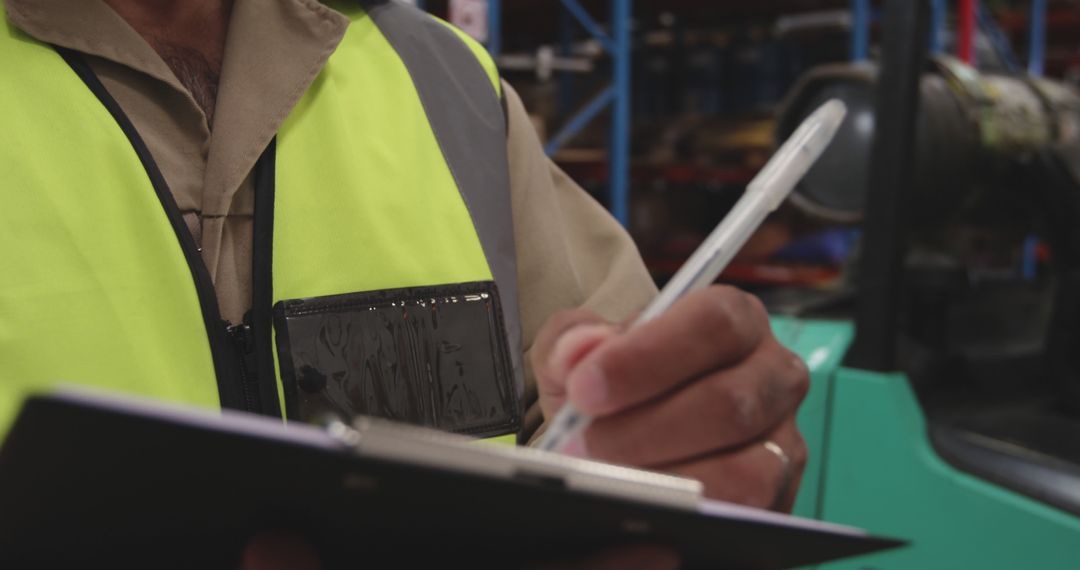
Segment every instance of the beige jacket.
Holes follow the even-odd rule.
[[[237,323],[250,306],[253,193],[252,170],[256,160],[339,43],[349,23],[343,15],[313,0],[235,0],[226,42],[213,125],[166,64],[144,39],[101,0],[4,0],[9,22],[38,40],[81,52],[145,141],[166,180],[209,269],[224,318]],[[513,214],[519,269],[520,311],[526,355],[541,325],[557,310],[584,306],[615,322],[641,308],[656,290],[631,239],[609,214],[547,158],[517,94],[506,85],[509,128],[508,146]],[[533,376],[527,370],[525,433],[533,433],[542,422]]]

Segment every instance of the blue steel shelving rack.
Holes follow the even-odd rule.
[[[578,110],[551,138],[544,150],[551,156],[573,138],[603,110],[610,107],[612,112],[609,138],[609,197],[612,213],[617,220],[625,226],[629,221],[631,76],[631,40],[632,0],[610,0],[609,32],[605,31],[585,10],[578,0],[560,0],[563,7],[592,37],[602,45],[612,61],[612,82]],[[565,39],[569,34],[564,31],[561,35]],[[497,4],[502,0],[488,0]]]
[[[574,113],[552,137],[545,147],[546,153],[551,156],[577,135],[604,110],[610,107],[612,115],[609,136],[609,198],[612,215],[625,226],[629,221],[631,77],[631,31],[633,0],[610,0],[609,23],[607,31],[587,12],[579,0],[559,0],[565,15],[571,16],[561,18],[559,42],[564,55],[573,33],[569,28],[574,20],[599,43],[611,59],[612,77],[611,83]],[[488,50],[496,59],[502,53],[502,0],[488,0]],[[416,4],[423,10],[424,0],[416,0]],[[566,97],[566,90],[562,89],[561,97]]]
[[[1042,76],[1044,69],[1044,63],[1046,35],[1047,0],[1033,0],[1030,15],[1030,35],[1028,71],[1032,76]]]
[[[581,107],[547,143],[545,150],[551,156],[573,138],[601,112],[611,106],[612,116],[609,140],[609,197],[613,215],[626,226],[629,216],[630,152],[631,44],[630,36],[633,0],[610,0],[609,30],[605,31],[586,11],[579,0],[558,0],[564,9],[559,40],[562,55],[566,54],[570,36],[569,23],[575,20],[600,43],[612,59],[612,83]],[[870,0],[850,0],[852,18],[851,57],[853,61],[869,60],[870,23],[877,16]],[[1032,0],[1031,9],[1028,72],[1037,76],[1042,74],[1045,49],[1046,0]],[[948,0],[931,0],[930,53],[943,52]],[[489,29],[487,47],[494,57],[502,52],[502,0],[487,0]],[[568,89],[560,88],[561,103],[568,99]],[[419,7],[424,8],[425,0],[413,0]]]
[[[1046,37],[1046,20],[1047,0],[1031,0],[1029,24],[1029,44],[1027,70],[1030,75],[1040,77],[1043,73]],[[855,61],[863,61],[869,58],[870,23],[873,16],[870,0],[850,0],[850,7],[852,16],[851,59]],[[980,21],[980,26],[998,48],[1000,54],[1009,68],[1019,68],[1018,64],[1011,60],[1012,52],[1006,40],[982,2],[976,2]],[[944,52],[944,39],[948,7],[947,0],[931,0],[931,15],[930,52],[936,54]]]

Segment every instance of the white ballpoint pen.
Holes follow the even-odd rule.
[[[727,215],[631,325],[635,327],[663,313],[680,298],[692,291],[711,285],[767,216],[781,204],[829,145],[846,115],[846,107],[840,100],[832,99],[813,112],[783,144],[747,187],[743,195]],[[561,451],[568,442],[585,430],[591,418],[579,411],[568,400],[553,418],[549,426],[536,445],[540,450]]]

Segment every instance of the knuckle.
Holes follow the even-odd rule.
[[[739,317],[741,324],[753,325],[760,328],[768,324],[768,314],[765,306],[758,297],[735,287],[728,287],[734,310]]]
[[[810,375],[808,367],[800,357],[777,342],[771,343],[772,349],[776,353],[769,355],[774,367],[774,377],[784,393],[790,397],[797,403],[801,403],[809,390],[810,384]]]
[[[698,313],[702,326],[710,333],[721,331],[725,332],[733,328],[733,319],[730,295],[725,288],[714,287],[702,292],[698,297],[701,307]]]
[[[722,382],[716,382],[715,395],[723,410],[727,410],[718,419],[725,424],[726,429],[733,430],[734,434],[747,435],[754,431],[759,422],[760,410],[759,400],[756,394],[751,391],[741,387]]]
[[[755,296],[732,286],[723,286],[718,288],[718,296],[722,297],[725,310],[728,315],[728,325],[743,336],[746,342],[754,346],[760,342],[765,332],[769,330],[768,323],[768,314],[762,302]]]
[[[749,317],[759,323],[768,323],[768,312],[766,307],[758,296],[736,289],[744,303]]]
[[[790,351],[787,351],[788,355],[787,359],[792,386],[794,392],[797,396],[798,401],[802,402],[809,390],[810,386],[810,373],[808,367],[802,359]]]
[[[754,385],[762,406],[774,420],[778,420],[790,413],[803,401],[809,388],[809,377],[804,366],[798,357],[777,343],[770,343],[755,355],[751,363],[756,373],[748,369],[748,373],[755,379]]]
[[[717,285],[704,290],[696,297],[697,309],[696,314],[699,329],[697,332],[705,338],[714,338],[721,335],[734,340],[746,350],[758,344],[767,328],[768,318],[763,305],[756,297],[734,287],[723,285]]]

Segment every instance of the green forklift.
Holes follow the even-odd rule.
[[[808,363],[813,382],[798,419],[811,451],[794,514],[854,526],[912,541],[907,548],[826,565],[830,569],[957,568],[1080,569],[1080,100],[1067,87],[1028,77],[984,74],[949,58],[927,58],[928,0],[888,0],[885,5],[880,64],[825,67],[811,71],[788,97],[777,125],[780,141],[820,102],[835,97],[844,100],[850,112],[833,145],[796,190],[795,205],[827,221],[861,225],[861,240],[845,286],[828,291],[770,291],[761,294],[772,311],[775,334]],[[1026,264],[1022,271],[1003,270],[1002,258],[1018,252]]]

